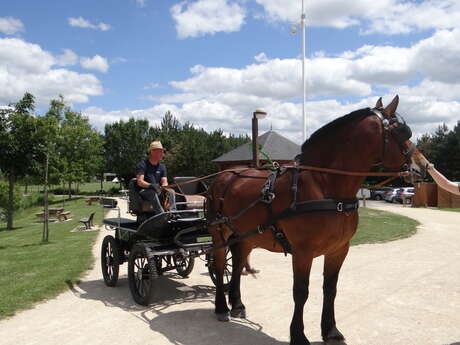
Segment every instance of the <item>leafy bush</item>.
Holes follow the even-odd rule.
[[[5,211],[8,207],[8,183],[4,181],[0,181],[0,207],[5,209]],[[13,209],[16,210],[20,208],[21,206],[21,202],[20,189],[18,185],[16,185],[13,191]]]
[[[67,195],[69,194],[69,190],[67,188],[63,188],[59,187],[61,188],[56,188],[51,190],[50,192],[56,195]],[[71,189],[70,191],[72,195],[76,195],[77,193],[78,192],[74,189]]]
[[[20,207],[24,209],[27,208],[34,206],[39,206],[44,204],[44,194],[41,192],[36,192],[29,195],[25,196],[22,197]],[[48,194],[48,201],[50,202],[54,200],[54,195],[52,194]]]

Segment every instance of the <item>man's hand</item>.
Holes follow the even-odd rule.
[[[148,188],[148,189],[152,189],[158,194],[160,194],[162,190],[160,186],[155,184],[150,184]]]

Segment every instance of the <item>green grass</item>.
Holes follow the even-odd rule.
[[[445,211],[460,212],[460,208],[439,208],[439,210]]]
[[[37,219],[35,213],[40,211],[41,207],[30,208],[14,215],[14,231],[6,231],[4,223],[0,224],[0,263],[0,319],[13,315],[16,311],[27,308],[39,301],[56,296],[56,295],[67,288],[67,282],[75,283],[82,273],[92,266],[93,259],[91,249],[97,235],[98,231],[78,232],[69,232],[81,224],[77,221],[81,218],[89,216],[91,212],[97,211],[94,218],[95,224],[101,224],[103,210],[99,205],[87,206],[83,199],[73,199],[65,202],[65,211],[71,211],[72,220],[64,222],[49,223],[49,243],[45,244],[41,243],[43,223],[36,223]],[[61,200],[50,207],[62,206]]]
[[[360,208],[359,210],[360,216],[358,229],[351,241],[351,245],[355,245],[367,243],[378,243],[396,240],[408,237],[412,235],[416,232],[416,227],[419,223],[413,219],[387,212],[366,208]]]
[[[91,183],[86,183],[79,185],[79,191],[85,193],[95,193],[101,189],[101,185],[100,182],[89,182]],[[117,190],[117,191],[120,189],[124,189],[123,184],[120,188],[120,183],[108,182],[103,182],[103,190],[108,191],[112,189],[113,188]]]

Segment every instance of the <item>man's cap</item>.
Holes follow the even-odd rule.
[[[160,149],[164,151],[165,151],[165,150],[162,145],[160,141],[152,141],[148,149],[148,152],[152,151],[150,150]]]

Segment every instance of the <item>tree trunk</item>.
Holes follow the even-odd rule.
[[[49,157],[47,153],[46,158],[45,176],[44,195],[44,224],[42,237],[42,241],[44,242],[48,242],[49,234],[49,215],[48,194],[48,175]]]
[[[11,174],[11,171],[8,177],[9,183],[8,200],[7,221],[7,229],[9,230],[13,230],[13,202],[14,194],[13,196],[15,178],[12,172]]]
[[[71,182],[69,182],[68,185],[68,199],[71,199]]]

